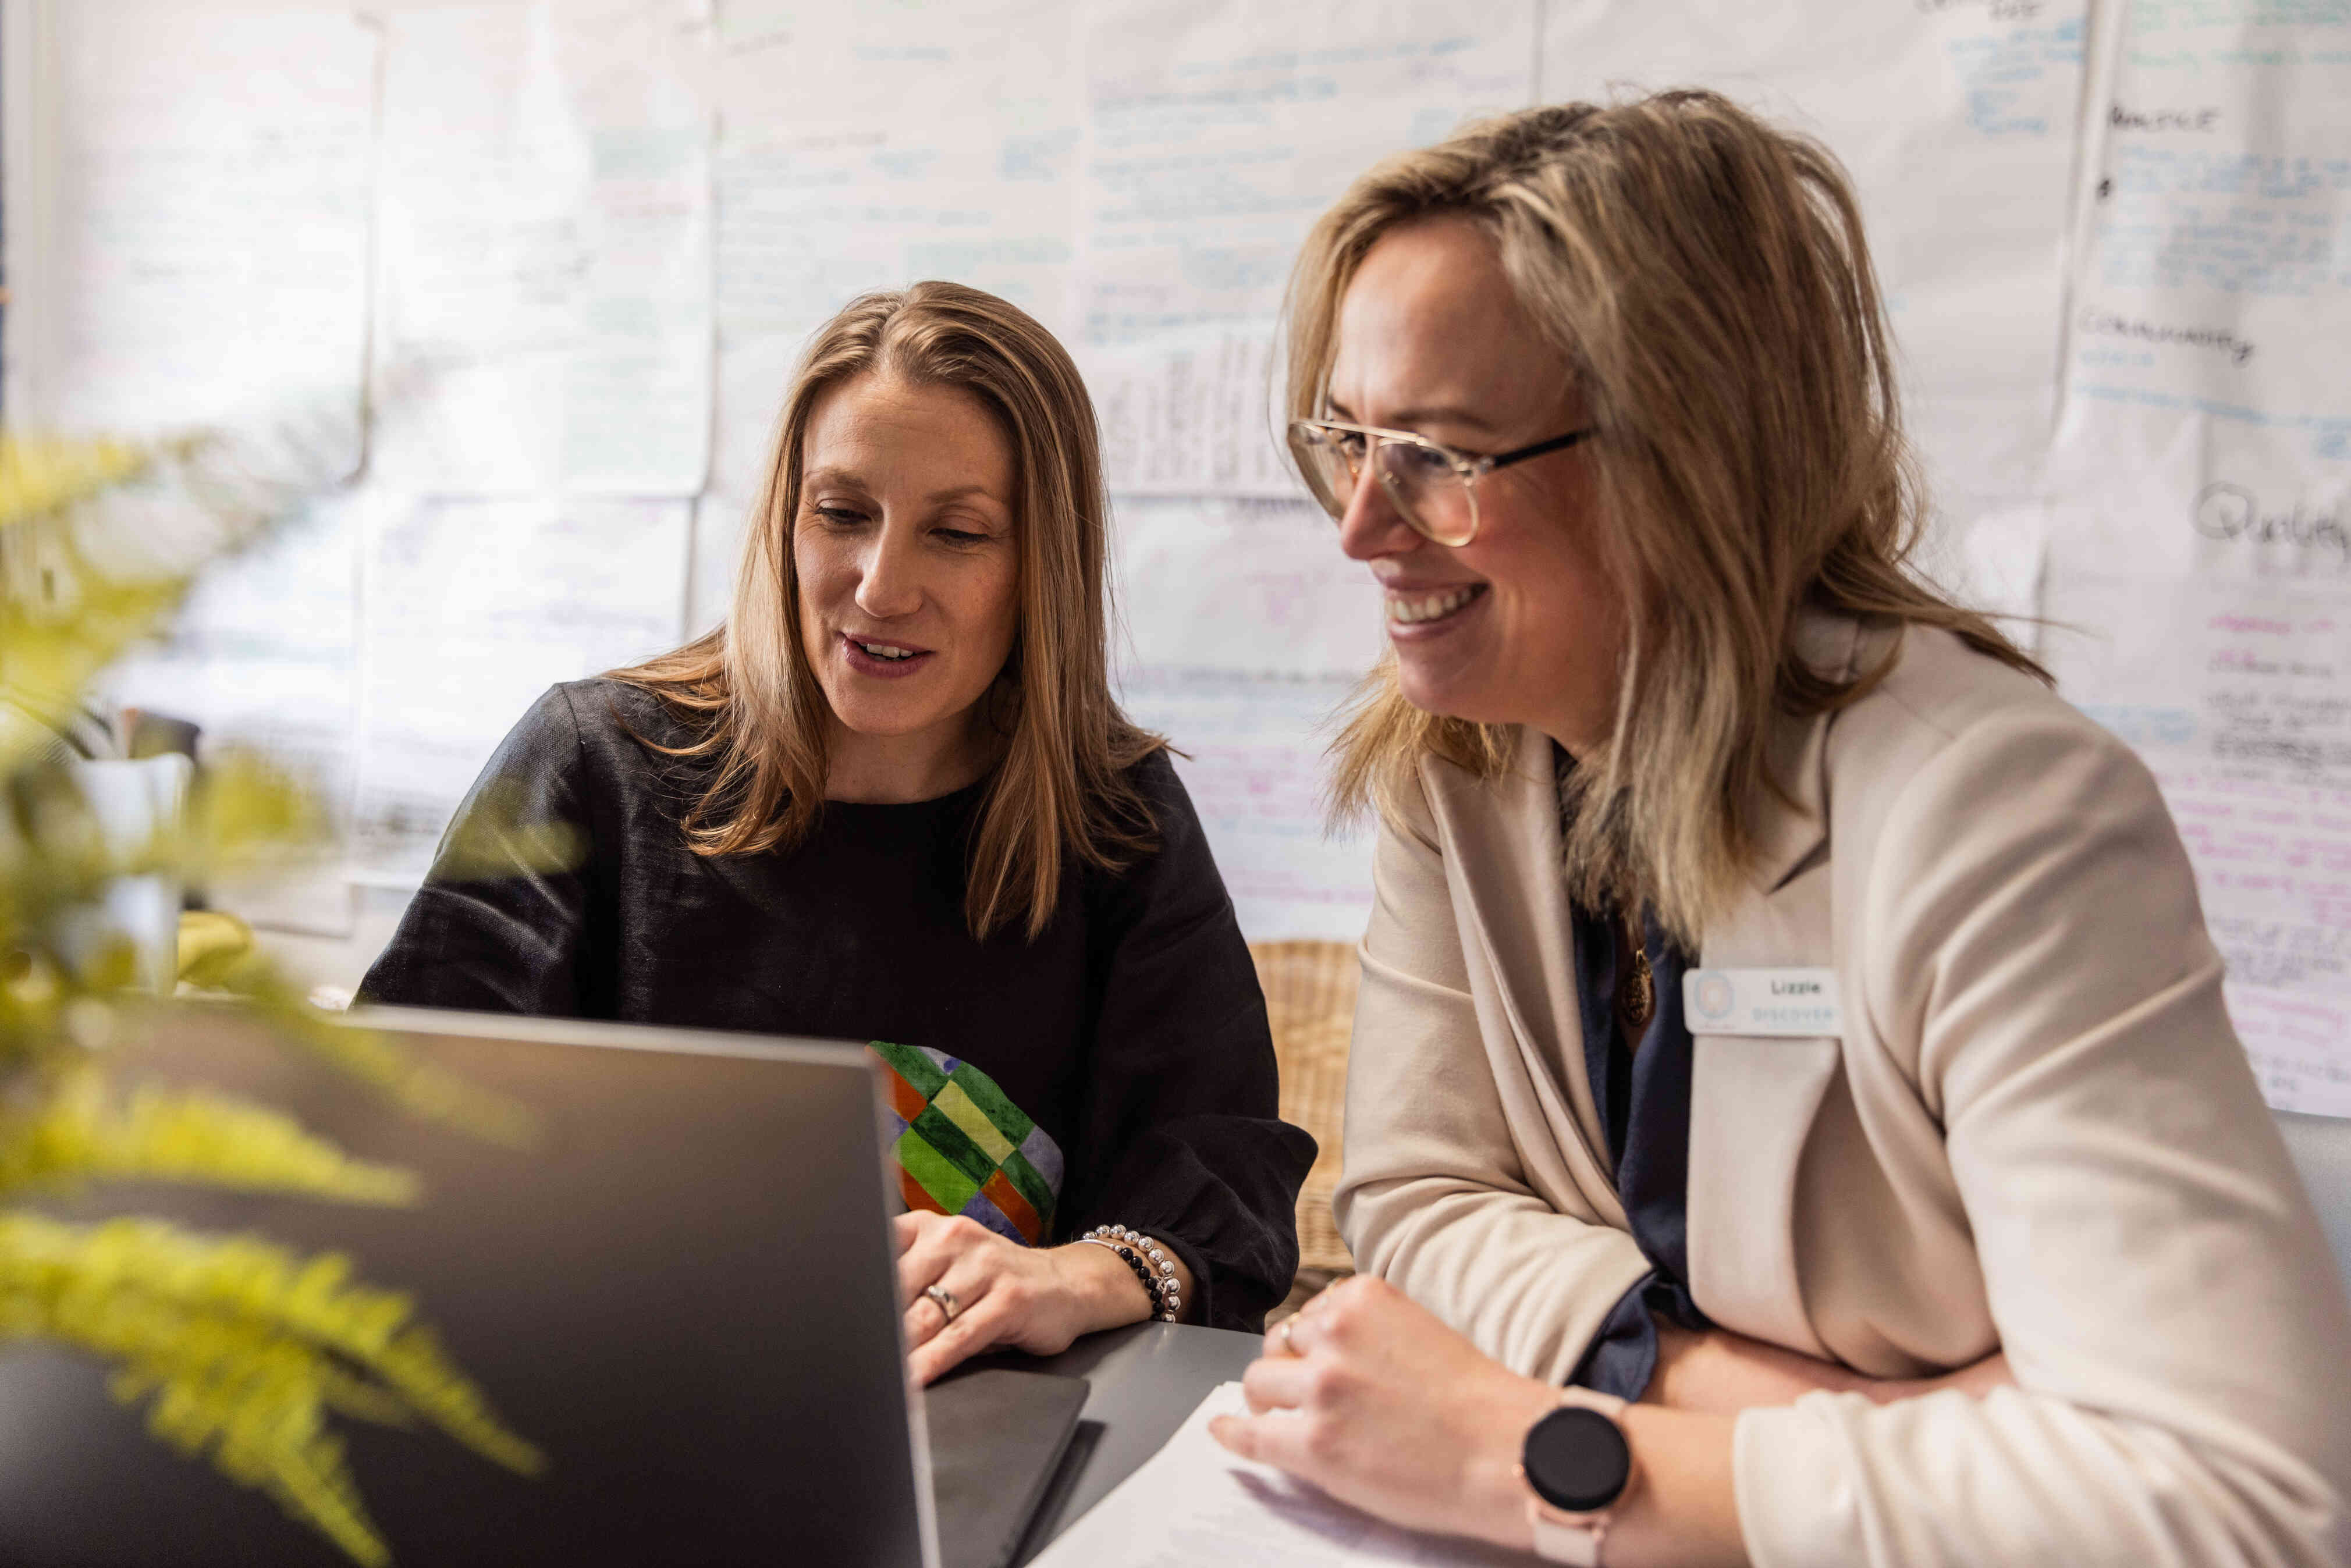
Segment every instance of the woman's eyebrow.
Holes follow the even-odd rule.
[[[806,471],[801,481],[803,490],[827,485],[836,485],[868,495],[875,494],[874,487],[854,471],[834,465]],[[977,497],[1004,507],[1008,505],[984,484],[968,483],[945,487],[929,493],[923,499],[928,506],[943,506],[957,500]]]
[[[1498,428],[1485,417],[1470,410],[1453,404],[1437,404],[1414,407],[1397,411],[1390,416],[1395,422],[1394,428],[1413,428],[1425,423],[1449,423],[1491,434]],[[1348,423],[1361,423],[1344,404],[1332,399],[1328,404],[1333,413]]]

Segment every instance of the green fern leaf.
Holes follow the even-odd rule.
[[[430,1330],[415,1322],[410,1298],[352,1282],[350,1260],[333,1252],[305,1259],[256,1237],[202,1235],[144,1218],[77,1226],[21,1211],[0,1213],[0,1337],[53,1339],[89,1351],[118,1366],[110,1388],[125,1403],[147,1399],[150,1431],[183,1452],[206,1458],[228,1478],[263,1491],[368,1568],[389,1563],[390,1551],[370,1517],[328,1418],[330,1412],[401,1424],[422,1417],[482,1456],[524,1475],[542,1469],[544,1455],[497,1420],[482,1392],[447,1358]]]
[[[103,1075],[86,1070],[69,1072],[35,1112],[0,1115],[0,1199],[29,1187],[70,1186],[96,1179],[146,1179],[212,1185],[239,1190],[297,1193],[339,1201],[396,1206],[416,1202],[420,1186],[411,1172],[351,1158],[276,1110],[209,1091],[170,1092],[152,1084],[140,1084],[120,1108],[109,1104]]]

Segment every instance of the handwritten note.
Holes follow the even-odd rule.
[[[2085,201],[2064,367],[2064,404],[2050,462],[2047,607],[2053,624],[2088,627],[2089,637],[2049,634],[2064,692],[2137,748],[2155,770],[2187,841],[2212,931],[2230,964],[2230,1009],[2274,1106],[2351,1115],[2351,385],[2340,373],[2351,340],[2351,11],[2241,0],[2149,0],[2119,10],[2093,71],[2097,92],[2085,132]]]
[[[319,799],[339,815],[349,802],[354,740],[359,506],[345,495],[317,503],[254,550],[220,565],[200,581],[163,641],[116,664],[105,677],[110,705],[148,708],[202,725],[207,751],[228,746],[259,752],[304,778]]]
[[[720,366],[715,488],[734,495],[756,494],[782,394],[809,334],[857,294],[935,277],[967,284],[1008,299],[1055,330],[1066,324],[1080,109],[1071,7],[1062,0],[1019,0],[986,5],[899,4],[850,6],[803,0],[743,0],[720,12],[720,138],[716,158]],[[854,90],[810,91],[816,82]]]
[[[2337,6],[2279,7],[2246,0],[2153,0],[2118,13],[2107,100],[2088,127],[2085,153],[2092,178],[2052,485],[2078,512],[2053,547],[2060,570],[2096,572],[2125,558],[2143,570],[2252,579],[2284,572],[2322,580],[2342,575],[2351,472],[2351,383],[2340,371],[2351,342],[2351,12]]]
[[[375,477],[413,490],[442,494],[694,495],[706,475],[712,377],[710,119],[690,69],[702,9],[688,0],[536,0],[536,4],[397,11],[389,17],[380,206],[381,255],[380,405],[386,411]]]
[[[2047,608],[2057,624],[2103,628],[2095,633],[2053,630],[2047,646],[2066,693],[2136,749],[2156,773],[2193,863],[2210,932],[2229,965],[2229,1007],[2271,1103],[2278,1108],[2351,1115],[2351,601],[2336,590],[2210,580],[2089,579],[2072,573],[2053,580]]]
[[[349,474],[360,465],[360,404],[368,323],[370,164],[373,156],[376,35],[348,14],[198,10],[181,4],[94,0],[51,10],[58,32],[55,169],[9,197],[11,228],[47,246],[51,294],[10,315],[11,350],[30,361],[34,406],[11,409],[17,421],[123,434],[296,423],[306,433],[310,470]],[[53,188],[55,210],[42,215],[34,196]]]
[[[1977,593],[1997,590],[1979,575],[1966,538],[1977,521],[2036,497],[2046,458],[2063,308],[2062,241],[2066,230],[2083,68],[2084,0],[1965,0],[1946,4],[1786,7],[1714,3],[1659,8],[1622,0],[1568,0],[1549,9],[1542,51],[1542,97],[1604,100],[1629,89],[1707,86],[1825,143],[1852,176],[1896,338],[1907,428],[1924,460],[1938,525],[1928,559],[1937,576]]]
[[[689,503],[600,499],[423,500],[383,495],[368,511],[362,571],[361,701],[355,813],[359,856],[370,879],[413,883],[452,812],[501,739],[549,684],[586,677],[666,649],[681,640]]]
[[[1468,117],[1525,105],[1532,96],[1534,5],[1523,0],[1465,10],[1422,0],[1370,7],[1327,1],[1270,8],[1226,0],[1174,13],[1149,0],[1118,0],[1084,10],[1088,112],[1080,196],[1077,307],[1087,371],[1109,390],[1102,410],[1113,486],[1122,491],[1293,497],[1298,492],[1265,419],[1272,325],[1298,246],[1314,217],[1380,154],[1438,140]]]
[[[1121,498],[1116,508],[1120,604],[1130,656],[1143,665],[1301,677],[1353,677],[1369,670],[1383,650],[1382,594],[1366,567],[1341,553],[1335,526],[1317,506],[1300,502]]]
[[[1371,841],[1367,834],[1329,835],[1324,821],[1322,754],[1331,720],[1354,687],[1351,679],[1259,675],[1198,668],[1142,666],[1123,672],[1122,701],[1135,721],[1165,734],[1183,753],[1175,765],[1200,817],[1245,934],[1254,939],[1304,938],[1351,941],[1360,938],[1371,907]]]

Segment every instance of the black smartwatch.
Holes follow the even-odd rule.
[[[1523,1442],[1520,1471],[1530,1491],[1527,1505],[1537,1554],[1544,1560],[1585,1568],[1600,1568],[1603,1546],[1616,1507],[1632,1490],[1635,1473],[1630,1447],[1617,1418],[1625,1407],[1622,1400],[1582,1388],[1563,1389],[1561,1406],[1541,1416],[1529,1428]]]

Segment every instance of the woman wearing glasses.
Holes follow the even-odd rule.
[[[1000,298],[947,283],[861,298],[816,332],[789,392],[726,626],[642,665],[550,689],[492,758],[400,929],[364,982],[362,999],[875,1041],[894,1116],[904,1327],[920,1382],[995,1345],[1056,1352],[1081,1333],[1151,1316],[1252,1330],[1289,1289],[1298,1258],[1292,1204],[1314,1153],[1311,1137],[1277,1119],[1276,1071],[1262,995],[1223,885],[1163,741],[1125,720],[1106,676],[1105,503],[1091,403],[1066,351],[1035,321]],[[531,864],[551,822],[580,850],[567,868]],[[791,1180],[795,1150],[777,1150],[778,1180]]]
[[[1374,168],[1317,225],[1300,265],[1290,318],[1294,446],[1347,551],[1386,588],[1391,651],[1338,747],[1340,800],[1377,804],[1382,826],[1351,1070],[1340,1223],[1363,1271],[1282,1326],[1246,1380],[1253,1415],[1220,1420],[1220,1438],[1391,1519],[1592,1564],[2327,1564],[2351,1552],[2351,1308],[2231,1028],[2186,858],[2150,778],[2126,748],[2056,697],[2024,653],[1904,570],[1919,512],[1896,415],[1892,353],[1853,197],[1833,159],[1708,93],[1514,114]]]

